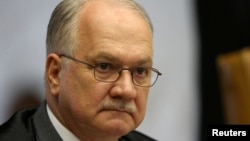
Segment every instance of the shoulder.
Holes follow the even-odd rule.
[[[126,135],[122,137],[120,137],[122,138],[118,140],[121,141],[156,141],[156,140],[138,131],[133,131],[131,132]]]
[[[36,108],[30,108],[28,109],[24,109],[17,112],[7,121],[0,126],[0,140],[5,139],[17,140],[28,139],[30,138],[32,134],[29,133],[33,132],[32,124],[31,119],[35,112],[36,112]]]

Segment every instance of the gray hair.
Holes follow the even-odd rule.
[[[69,55],[73,55],[73,49],[77,47],[78,43],[77,34],[77,25],[78,19],[77,17],[79,12],[87,1],[91,1],[89,0],[64,0],[60,3],[59,3],[53,12],[51,16],[50,23],[49,21],[47,32],[46,46],[47,48],[47,55],[51,53],[69,53]],[[151,21],[147,13],[143,7],[133,0],[117,0],[129,8],[135,10],[148,24],[150,27],[152,35],[153,33],[153,26]]]

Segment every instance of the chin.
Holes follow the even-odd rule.
[[[125,135],[131,131],[135,129],[135,126],[130,123],[126,122],[127,121],[117,120],[112,120],[114,121],[109,121],[111,122],[107,123],[105,130],[104,130],[107,134],[115,136],[121,136]]]
[[[95,127],[99,127],[104,134],[112,136],[120,136],[118,137],[125,135],[136,128],[139,123],[137,123],[137,121],[134,117],[134,116],[125,112],[109,111],[104,111],[100,113],[99,112],[98,119],[97,117],[98,121]]]

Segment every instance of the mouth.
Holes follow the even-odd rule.
[[[131,111],[126,109],[112,108],[108,108],[106,109],[102,109],[101,112],[103,111],[107,111],[108,113],[108,111],[113,112],[111,111],[122,113],[126,113],[130,115],[131,115],[134,113],[132,112]]]

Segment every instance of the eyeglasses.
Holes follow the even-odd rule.
[[[110,63],[100,63],[93,65],[66,55],[62,54],[57,56],[62,57],[64,57],[72,60],[77,62],[88,66],[94,69],[94,78],[99,81],[109,83],[113,83],[117,81],[122,73],[123,70],[127,70],[130,71],[132,77],[132,81],[134,85],[142,87],[150,87],[154,85],[157,80],[159,75],[163,75],[157,69],[148,67],[142,67],[126,68],[122,68],[121,66]]]

